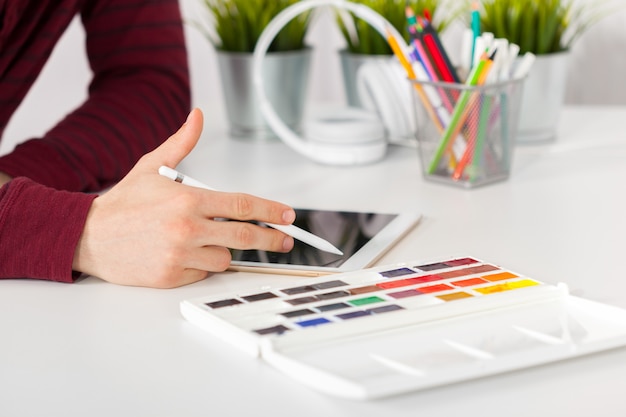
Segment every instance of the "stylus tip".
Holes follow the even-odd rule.
[[[343,252],[331,245],[328,247],[321,250],[331,253],[338,255],[343,255]]]

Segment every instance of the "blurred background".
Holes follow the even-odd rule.
[[[41,135],[53,124],[85,99],[90,73],[84,51],[84,34],[79,20],[75,19],[57,47],[38,80],[10,122],[0,144],[0,155],[10,152],[16,144],[27,138]],[[626,8],[603,19],[592,27],[573,46],[567,83],[566,105],[626,105],[626,83],[622,80],[626,73]],[[307,42],[314,47],[313,64],[308,87],[309,101],[315,103],[343,103],[345,99],[337,50],[343,47],[344,43],[330,16],[326,14],[311,27]],[[225,119],[218,72],[213,46],[192,24],[186,23],[185,30],[187,39],[192,80],[193,105],[201,107],[205,113],[208,124],[225,125]],[[182,15],[188,20],[202,19],[207,14],[198,0],[181,0]],[[443,35],[443,42],[452,56],[459,50],[460,27],[452,27]]]

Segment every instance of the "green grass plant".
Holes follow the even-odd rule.
[[[217,49],[222,51],[237,52],[253,52],[257,42],[263,31],[274,17],[288,6],[298,2],[298,0],[200,0],[209,12],[211,23],[212,32],[201,28]],[[292,20],[280,31],[268,49],[271,52],[298,50],[305,47],[304,40],[309,22],[310,13],[305,12]]]
[[[399,33],[405,36],[405,41],[409,41],[405,11],[406,6],[409,5],[417,15],[422,15],[426,9],[432,17],[432,24],[440,33],[444,31],[454,19],[458,17],[462,10],[467,8],[465,2],[451,0],[446,2],[441,0],[352,0],[369,7],[388,20]],[[339,17],[337,19],[338,25],[347,44],[347,48],[351,53],[371,55],[391,55],[392,51],[388,45],[386,39],[377,32],[371,25],[359,18],[352,16],[354,30]]]
[[[569,49],[575,41],[580,36],[593,24],[610,12],[606,7],[608,2],[603,3],[590,1],[570,0],[483,0],[481,14],[481,28],[483,32],[493,32],[496,38],[504,38],[520,46],[520,53],[531,52],[538,55],[560,52]]]

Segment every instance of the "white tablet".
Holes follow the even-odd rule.
[[[295,225],[326,240],[342,251],[344,255],[337,255],[319,250],[296,239],[294,249],[288,253],[281,253],[256,250],[231,250],[232,254],[231,270],[314,276],[362,269],[371,265],[417,224],[421,216],[415,213],[389,213],[355,212],[308,209],[296,209]]]

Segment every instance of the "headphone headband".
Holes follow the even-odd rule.
[[[379,140],[356,144],[335,144],[302,139],[294,132],[279,118],[268,99],[264,90],[262,72],[264,59],[270,45],[281,29],[297,16],[312,9],[329,6],[349,11],[369,24],[385,38],[393,35],[403,51],[409,49],[404,39],[393,26],[382,16],[367,6],[344,0],[303,0],[284,9],[272,19],[262,33],[256,45],[253,56],[252,73],[252,81],[258,97],[260,110],[266,121],[279,138],[296,151],[318,162],[336,165],[350,165],[371,162],[380,158],[385,154],[387,144],[383,137]]]

